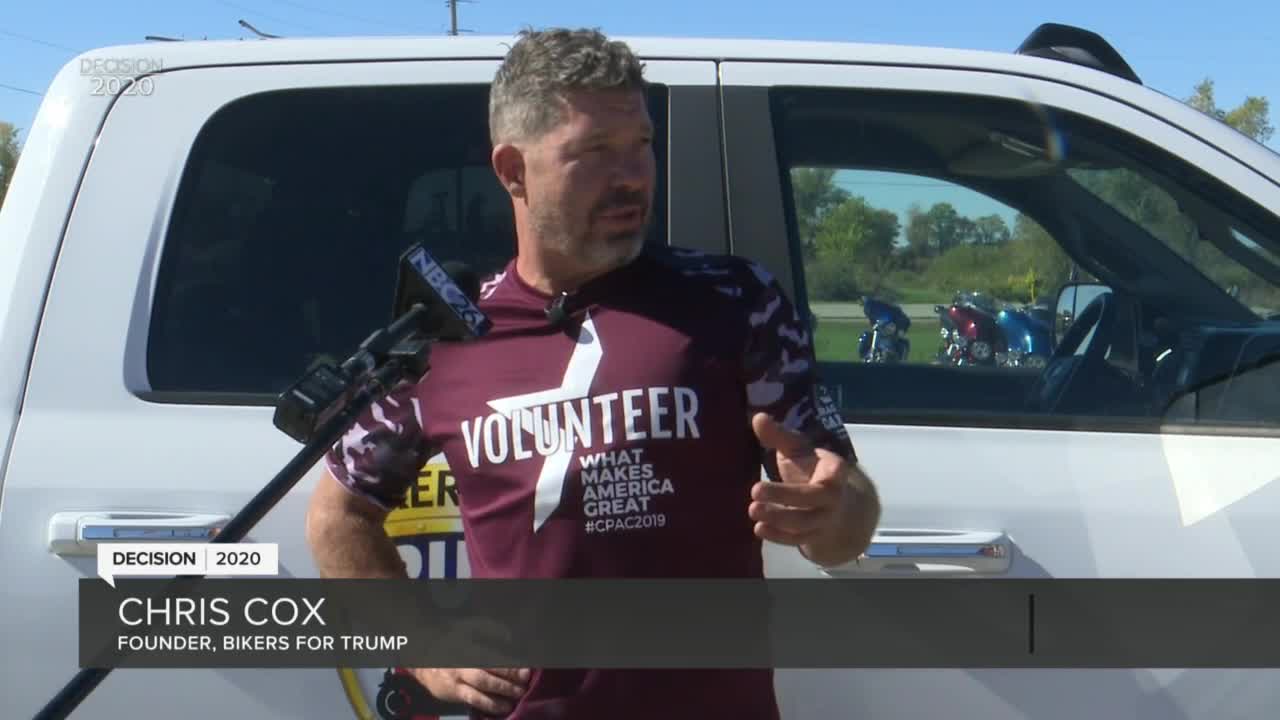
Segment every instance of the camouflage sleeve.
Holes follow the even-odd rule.
[[[748,306],[746,351],[744,357],[744,381],[750,412],[767,412],[789,429],[803,433],[817,446],[844,456],[855,463],[857,456],[837,407],[819,380],[811,330],[775,279],[762,268],[750,263],[755,280],[747,284],[755,291],[743,293]],[[765,467],[776,480],[776,473],[771,452],[764,459]]]
[[[326,454],[325,461],[333,476],[350,491],[369,500],[385,510],[391,510],[401,504],[410,486],[415,483],[421,468],[432,455],[424,436],[414,384],[405,382],[366,409],[347,432]]]

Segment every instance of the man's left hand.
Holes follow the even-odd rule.
[[[869,545],[879,519],[880,507],[873,483],[861,470],[836,453],[814,446],[804,435],[787,429],[767,414],[759,413],[752,418],[753,429],[762,446],[776,452],[780,482],[761,480],[752,489],[748,515],[755,522],[754,531],[758,537],[775,543],[797,547],[805,557],[822,566],[838,565],[856,559]]]

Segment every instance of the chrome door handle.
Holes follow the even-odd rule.
[[[877,532],[863,556],[854,561],[838,567],[825,569],[824,573],[833,577],[878,575],[959,574],[999,574],[1007,572],[1011,564],[1012,542],[1005,533],[997,531],[956,531],[921,529],[884,529]]]
[[[59,555],[94,555],[98,544],[104,542],[209,542],[231,518],[224,514],[106,511],[57,512],[50,520],[47,539],[49,552]]]

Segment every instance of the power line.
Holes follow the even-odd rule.
[[[44,93],[39,92],[15,86],[9,85],[4,83],[0,83],[0,88],[6,89],[18,92],[30,94],[36,96],[43,96]]]
[[[273,15],[262,12],[254,8],[227,0],[214,0],[219,4],[235,9],[255,15],[263,19],[284,25],[287,27],[294,27],[312,32],[323,32],[315,27],[292,21]]]
[[[385,27],[399,29],[403,30],[403,26],[375,19],[369,18],[313,7],[291,0],[274,0],[275,2],[291,6],[305,11],[339,18],[354,21],[378,25]]]
[[[75,53],[81,52],[73,48],[42,40],[3,29],[0,29],[0,34],[6,35],[18,39],[28,42]]]

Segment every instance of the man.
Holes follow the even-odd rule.
[[[524,32],[498,72],[491,91],[492,167],[513,201],[518,256],[483,286],[479,304],[495,325],[481,341],[437,347],[430,372],[419,384],[402,386],[370,410],[332,451],[308,516],[308,537],[324,577],[404,578],[406,570],[382,527],[387,512],[401,501],[423,463],[441,451],[454,471],[473,577],[762,577],[761,539],[791,545],[820,566],[848,562],[865,550],[879,518],[874,486],[860,470],[842,422],[817,384],[809,330],[770,276],[748,261],[644,246],[656,177],[641,65],[625,46],[592,31]],[[770,671],[426,670],[413,671],[434,697],[468,704],[480,713],[536,718],[777,718]],[[600,466],[631,465],[623,480],[601,480]],[[760,482],[762,460],[774,481]]]

